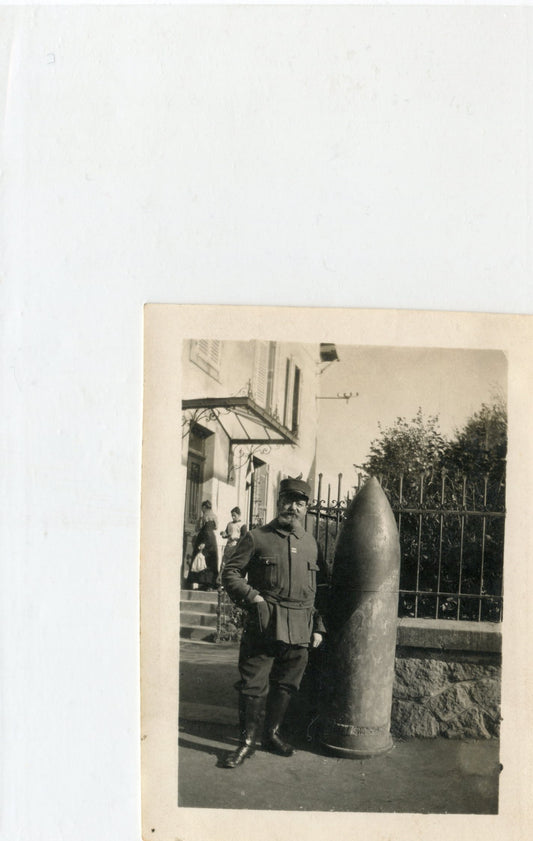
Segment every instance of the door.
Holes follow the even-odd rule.
[[[194,529],[200,515],[201,497],[201,489],[203,481],[203,472],[204,458],[190,451],[188,455],[186,489],[185,514],[185,529]]]
[[[250,510],[249,524],[250,528],[261,525],[264,525],[267,521],[268,466],[268,465],[254,458],[254,471],[252,475],[251,487]]]

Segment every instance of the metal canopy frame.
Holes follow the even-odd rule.
[[[297,435],[286,427],[248,396],[241,397],[222,397],[187,399],[182,401],[182,410],[210,410],[213,414],[214,419],[219,423],[232,445],[264,444],[269,445],[295,445],[299,442]],[[226,430],[220,419],[217,409],[229,411],[235,415],[243,432],[244,437],[233,438]],[[260,438],[255,430],[249,431],[242,421],[249,421],[263,430],[264,435]],[[271,433],[278,437],[272,437]]]

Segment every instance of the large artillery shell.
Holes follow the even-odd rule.
[[[322,718],[321,741],[326,748],[336,753],[357,758],[383,753],[391,748],[390,723],[396,642],[400,553],[398,532],[393,512],[377,479],[371,477],[349,506],[338,538],[333,565],[330,598],[327,614],[328,648],[326,671],[326,696]]]

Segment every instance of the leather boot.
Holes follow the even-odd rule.
[[[241,741],[239,747],[234,751],[226,756],[221,763],[221,767],[228,768],[234,768],[242,764],[246,758],[250,756],[254,753],[256,739],[260,728],[264,706],[264,698],[260,697],[239,695],[239,720],[241,736]]]
[[[277,687],[270,690],[267,701],[266,726],[262,745],[265,750],[287,758],[293,754],[293,748],[280,737],[279,731],[291,699],[291,694],[285,690]]]

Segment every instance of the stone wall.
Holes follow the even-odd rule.
[[[490,738],[499,736],[501,673],[501,637],[500,626],[486,623],[441,622],[432,620],[399,620],[391,725],[392,734],[398,738],[427,737],[468,738]]]

